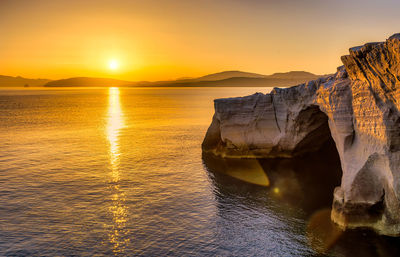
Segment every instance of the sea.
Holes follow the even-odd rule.
[[[329,220],[333,189],[340,184],[341,168],[337,155],[327,153],[335,150],[331,141],[320,152],[294,159],[254,160],[222,159],[202,153],[201,144],[214,113],[213,100],[217,98],[243,96],[259,92],[268,93],[272,88],[235,87],[206,88],[0,88],[0,256],[363,256],[400,256],[400,240],[396,238],[379,236],[368,230],[342,231]]]

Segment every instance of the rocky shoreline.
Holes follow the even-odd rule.
[[[289,88],[276,88],[269,94],[256,93],[250,96],[215,100],[215,113],[202,145],[203,151],[225,158],[272,158],[281,157],[290,158],[317,151],[329,139],[333,138],[340,158],[343,174],[340,187],[335,188],[331,219],[342,228],[368,227],[383,235],[400,236],[400,230],[400,34],[395,34],[384,42],[370,43],[349,49],[350,54],[342,57],[343,64],[335,74]]]

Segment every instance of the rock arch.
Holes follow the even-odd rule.
[[[343,64],[335,74],[289,88],[276,88],[269,94],[256,93],[250,96],[215,100],[215,113],[202,145],[203,151],[224,157],[239,158],[266,158],[283,157],[290,158],[308,151],[314,151],[327,134],[327,124],[339,154],[343,173],[341,186],[335,189],[331,219],[343,228],[362,227],[369,227],[382,234],[391,235],[400,235],[400,83],[400,34],[395,34],[385,42],[377,43],[370,43],[349,50],[350,54],[342,57]]]

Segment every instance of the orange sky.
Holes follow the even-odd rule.
[[[369,41],[382,41],[396,32],[400,32],[399,1],[391,0],[382,1],[366,0],[333,1],[323,0],[208,0],[188,1],[168,0],[124,1],[88,0],[84,1],[62,0],[0,0],[0,74],[35,78],[39,77],[54,79],[78,76],[112,77],[128,80],[158,80],[182,77],[193,77],[226,70],[240,70],[265,74],[294,70],[304,70],[319,74],[333,73],[340,64],[340,56],[347,53],[347,48]],[[119,60],[119,69],[112,71],[107,67],[110,59]]]

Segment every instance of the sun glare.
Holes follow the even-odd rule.
[[[119,66],[119,64],[117,60],[110,60],[109,63],[109,69],[113,70],[117,70]]]

